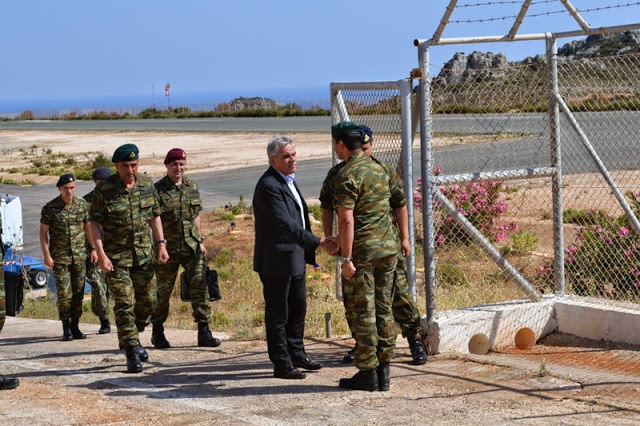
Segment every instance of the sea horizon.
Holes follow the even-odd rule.
[[[156,89],[153,94],[150,89],[148,94],[112,95],[59,98],[16,100],[0,100],[0,116],[13,118],[27,111],[44,113],[50,112],[53,116],[55,111],[65,114],[75,111],[80,114],[93,111],[116,111],[130,108],[138,111],[148,108],[164,109],[184,106],[195,110],[199,107],[206,110],[214,108],[218,104],[231,101],[239,97],[260,97],[272,99],[280,104],[295,103],[306,109],[315,105],[325,108],[329,108],[329,85],[325,87],[318,86],[314,87],[272,89],[249,89],[195,93],[170,92],[170,96],[164,96],[164,90]]]

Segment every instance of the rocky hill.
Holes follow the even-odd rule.
[[[456,53],[444,66],[436,78],[438,82],[448,84],[466,82],[471,78],[476,79],[480,71],[485,78],[498,79],[503,75],[506,69],[511,67],[534,62],[542,62],[546,59],[544,55],[538,55],[534,57],[528,57],[521,61],[509,62],[503,53],[494,54],[490,52],[483,52],[475,51],[469,55],[461,52]],[[558,56],[560,60],[573,60],[640,52],[640,31],[630,31],[621,33],[589,36],[582,40],[571,41],[558,49]]]

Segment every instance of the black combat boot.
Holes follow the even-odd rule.
[[[82,333],[79,328],[79,319],[71,319],[70,322],[70,327],[72,335],[74,339],[85,339],[87,338],[86,334]]]
[[[164,349],[172,347],[164,335],[164,329],[163,325],[159,325],[153,324],[151,342],[156,349]]]
[[[427,355],[425,349],[419,336],[411,338],[407,338],[412,355],[413,360],[412,363],[414,365],[421,365],[427,363]]]
[[[390,369],[389,362],[379,363],[381,364],[377,367],[378,385],[378,391],[388,391],[390,388]]]
[[[16,378],[10,378],[0,375],[0,390],[8,390],[16,388],[19,384],[19,380]]]
[[[138,353],[141,361],[144,362],[148,361],[149,357],[148,353],[143,346],[139,344],[139,345],[135,347],[135,349]]]
[[[356,390],[374,391],[378,391],[378,375],[376,369],[369,371],[360,371],[351,378],[346,378],[340,379],[339,384],[340,388]]]
[[[101,326],[100,324],[99,334],[107,334],[111,332],[111,328],[109,319],[101,319],[100,322]]]
[[[212,336],[211,332],[207,323],[198,323],[198,347],[216,347],[220,345],[220,340]]]
[[[354,354],[356,350],[356,346],[355,346],[343,357],[342,362],[346,364],[349,364],[354,362]]]
[[[138,373],[142,371],[142,367],[140,359],[139,353],[135,347],[126,347],[125,351],[127,362],[127,373]]]
[[[62,338],[63,341],[69,341],[73,340],[73,337],[71,329],[70,319],[68,318],[62,320],[63,335]]]

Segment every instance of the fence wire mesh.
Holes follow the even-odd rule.
[[[509,66],[495,69],[467,70],[461,75],[453,70],[444,70],[432,81],[432,133],[433,169],[440,191],[456,208],[499,252],[529,283],[534,283],[540,266],[553,255],[553,237],[551,215],[551,187],[549,178],[517,179],[522,170],[550,167],[549,119],[546,113],[548,102],[548,72],[544,61],[518,66]],[[440,311],[523,298],[523,293],[485,253],[442,204],[436,201],[434,211],[436,303]],[[416,206],[422,201],[417,193]]]
[[[636,309],[640,308],[640,238],[632,222],[613,193],[613,189],[599,172],[595,162],[570,125],[566,123],[567,117],[563,116],[561,128],[563,156],[564,182],[563,221],[565,225],[565,277],[568,294],[597,298],[600,303],[623,304]],[[612,56],[559,62],[558,69],[560,94],[615,184],[637,217],[640,210],[640,176],[638,169],[640,154],[640,130],[637,125],[640,115],[640,55],[636,53]]]
[[[523,65],[477,70],[465,70],[463,74],[446,69],[432,80],[432,146],[435,181],[442,193],[535,289],[544,294],[557,293],[553,277],[554,236],[553,232],[552,183],[550,176],[518,180],[523,171],[544,170],[552,166],[548,107],[551,86],[547,61],[540,57]],[[584,143],[579,130],[593,147],[615,186],[625,197],[637,216],[640,206],[638,160],[640,153],[638,122],[640,105],[638,53],[576,60],[561,59],[558,66],[559,93],[571,111],[560,115],[559,140],[562,152],[564,253],[566,294],[592,297],[604,303],[624,302],[638,308],[640,289],[640,240],[634,227]],[[439,311],[522,298],[523,294],[483,252],[447,209],[436,201],[434,211],[436,299]],[[416,197],[416,208],[420,205],[419,191]]]

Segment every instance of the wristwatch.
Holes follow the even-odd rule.
[[[352,262],[352,258],[350,257],[339,256],[339,260],[343,263]]]
[[[165,239],[160,239],[162,240],[158,240],[157,243],[160,244],[165,244],[165,245],[167,244],[167,240]]]

